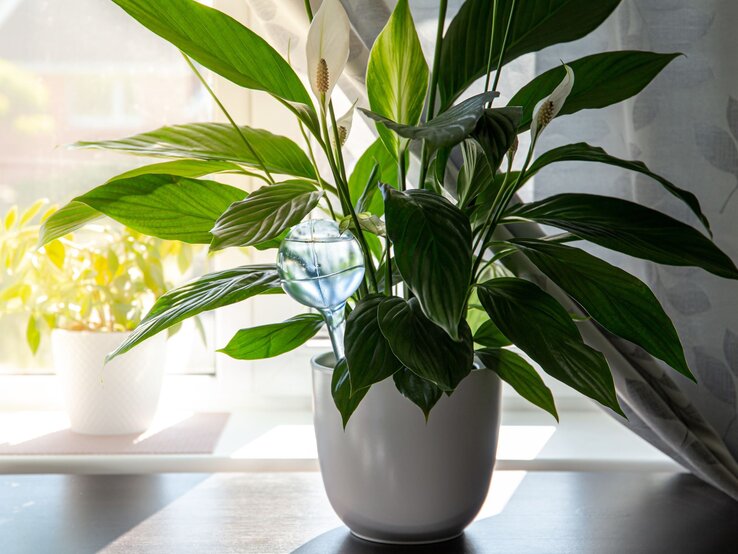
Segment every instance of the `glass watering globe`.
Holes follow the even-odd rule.
[[[331,220],[308,220],[293,227],[283,241],[278,252],[277,267],[284,291],[299,303],[317,309],[326,321],[337,361],[344,357],[344,349],[343,342],[345,326],[344,310],[346,302],[361,284],[365,271],[361,249],[358,242],[350,231],[341,232],[337,223]]]

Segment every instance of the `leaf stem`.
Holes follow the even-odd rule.
[[[509,35],[510,28],[516,12],[516,8],[517,0],[512,0],[511,5],[511,10],[509,15],[501,48],[494,80],[492,87],[492,90],[497,90],[503,64],[505,51],[506,51]],[[489,78],[489,67],[488,69],[488,80]]]
[[[312,22],[313,18],[313,14],[312,9],[310,2],[310,0],[304,0],[304,2],[306,13],[310,22]]]
[[[406,148],[400,148],[398,154],[398,184],[402,192],[406,191]],[[419,188],[423,188],[421,183]]]
[[[338,219],[337,218],[324,183],[324,181],[320,175],[313,149],[309,138],[301,121],[298,121],[300,131],[306,143],[310,159],[316,174],[319,184],[324,192],[327,205],[331,216],[334,221]]]
[[[341,171],[336,161],[330,139],[330,134],[327,123],[327,116],[325,108],[325,95],[321,95],[320,101],[321,123],[322,132],[324,136],[323,147],[327,157],[336,181],[336,187],[339,194],[339,198],[344,214],[349,213],[356,229],[357,237],[360,244],[369,276],[375,293],[378,289],[376,274],[369,247],[367,243],[357,215],[352,204],[348,187],[346,183],[345,172]],[[338,151],[340,156],[340,142],[335,122],[335,116],[332,119],[334,133]],[[332,101],[328,104],[332,109]]]
[[[493,5],[493,10],[492,23],[490,33],[490,39],[488,49],[488,55],[486,75],[485,86],[484,91],[488,93],[489,89],[492,65],[493,49],[495,40],[495,33],[497,25],[497,20],[499,4],[498,0],[494,0]]]
[[[443,33],[447,9],[447,0],[441,0],[439,10],[433,64],[430,83],[429,100],[426,115],[426,121],[430,121],[434,118],[435,114],[436,95],[438,86],[441,52],[443,40]],[[425,180],[427,173],[427,169],[429,154],[427,143],[424,139],[422,143],[420,174],[418,188],[425,189]]]
[[[235,122],[225,107],[220,101],[212,89],[199,71],[186,54],[180,51],[186,62],[206,89],[228,120],[234,129],[239,135],[264,172],[268,179],[271,185],[275,183],[271,174],[267,168],[264,161],[251,144],[240,128]]]
[[[386,272],[385,279],[385,296],[392,296],[392,290],[393,286],[392,279],[391,251],[391,243],[389,237],[386,237],[386,257],[385,268]]]
[[[487,244],[490,240],[499,221],[507,205],[515,193],[522,178],[527,170],[531,160],[535,146],[537,141],[534,139],[529,148],[527,156],[522,168],[516,180],[510,187],[506,189],[507,177],[510,173],[509,169],[503,184],[499,191],[491,212],[492,218],[484,225],[487,226],[486,233],[482,227],[482,231],[484,238],[481,243],[482,250],[480,251],[473,267],[472,276],[476,276],[478,270],[483,258],[484,250]],[[501,198],[498,204],[497,198]]]

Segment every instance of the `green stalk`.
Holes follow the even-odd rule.
[[[406,191],[406,148],[399,148],[398,159],[398,184],[402,192]],[[419,188],[423,188],[423,182],[419,183]]]
[[[356,229],[358,239],[364,256],[366,268],[367,268],[375,293],[378,289],[375,269],[371,257],[371,252],[365,238],[357,216],[350,198],[350,193],[344,176],[339,169],[330,144],[330,134],[328,129],[324,98],[320,98],[321,106],[321,127],[324,138],[324,149],[336,181],[336,185],[344,214],[349,213]],[[340,151],[340,143],[335,123],[334,124],[335,139]]]
[[[432,120],[435,115],[436,96],[438,85],[440,62],[443,39],[443,32],[447,8],[447,0],[441,0],[439,10],[433,65],[430,84],[429,101],[427,110],[426,121]],[[424,190],[428,162],[429,152],[426,141],[423,139],[422,146],[421,156],[420,177],[418,187]]]
[[[486,76],[484,92],[488,92],[489,91],[492,63],[493,48],[494,44],[496,25],[497,27],[498,4],[498,0],[494,0],[493,7],[493,13],[492,24],[490,34],[490,40],[488,50],[488,55]]]
[[[304,0],[305,7],[306,13],[310,22],[312,22],[313,18],[313,14],[312,9],[310,2],[310,0]]]
[[[338,167],[344,180],[347,181],[347,179],[342,151],[342,146],[340,142],[340,137],[332,101],[329,101],[329,111],[336,150],[336,158],[338,162]]]
[[[508,40],[510,28],[516,12],[516,6],[517,0],[512,0],[511,5],[511,9],[504,35],[499,57],[494,81],[492,86],[492,90],[496,90],[500,79],[503,62]],[[489,79],[489,67],[488,70],[488,75],[487,79]],[[490,50],[490,58],[491,56],[491,48]]]
[[[253,147],[250,142],[233,119],[225,107],[220,101],[205,79],[186,54],[180,52],[191,69],[195,74],[224,114],[234,129],[239,135],[244,143],[261,167],[268,179],[271,185],[275,183],[271,174],[267,168],[264,161],[258,153]]]
[[[525,162],[516,180],[507,190],[502,185],[498,193],[497,198],[501,197],[501,201],[497,204],[497,199],[492,211],[492,217],[488,224],[489,225],[481,243],[481,250],[475,262],[474,267],[471,275],[475,277],[482,261],[484,250],[489,242],[504,211],[515,192],[529,166],[536,143],[535,139],[531,144],[528,151]],[[506,177],[504,184],[506,183]]]
[[[310,140],[303,126],[302,122],[298,121],[300,131],[306,143],[310,159],[320,186],[324,193],[327,205],[331,216],[333,220],[337,220],[334,210],[324,183],[324,181],[320,175],[318,167]]]
[[[391,252],[391,243],[388,237],[386,239],[386,257],[385,268],[386,272],[385,277],[385,296],[392,296],[393,291],[392,290],[393,286],[392,279]]]

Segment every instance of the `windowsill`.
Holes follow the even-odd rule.
[[[0,473],[66,473],[99,474],[179,472],[314,471],[318,470],[311,414],[305,411],[281,412],[237,411],[231,414],[212,454],[184,455],[131,454],[99,455],[0,455]],[[597,411],[563,412],[559,426],[546,414],[524,411],[505,411],[499,441],[497,468],[501,470],[550,471],[597,471],[601,470],[678,471],[680,466],[602,412]],[[64,426],[66,419],[64,412],[46,412],[43,418],[54,432]],[[0,412],[0,430],[7,429],[11,420],[15,426],[25,417],[19,412]],[[38,412],[28,416],[38,419]]]

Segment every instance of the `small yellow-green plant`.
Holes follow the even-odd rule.
[[[0,316],[15,314],[27,315],[26,339],[30,348],[36,354],[43,335],[52,329],[109,332],[133,330],[157,298],[171,286],[164,275],[185,272],[192,260],[193,248],[183,243],[167,241],[147,236],[120,225],[91,225],[82,230],[53,241],[38,248],[39,226],[57,210],[45,200],[39,200],[21,213],[14,205],[0,220]]]

